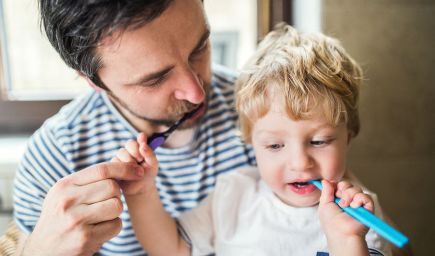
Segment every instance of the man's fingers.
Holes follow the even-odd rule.
[[[73,210],[78,214],[74,214],[76,215],[80,214],[83,218],[83,222],[87,224],[94,224],[98,223],[112,220],[120,216],[122,212],[123,208],[122,202],[119,197],[114,197],[100,202],[88,205],[82,204]]]
[[[135,163],[140,162],[138,159],[131,155],[131,153],[124,148],[121,148],[117,153],[117,158],[122,162]]]
[[[76,185],[85,185],[106,179],[127,180],[140,180],[143,176],[143,170],[140,166],[135,163],[106,162],[97,164],[84,169],[80,171],[76,172],[65,178],[71,182]]]
[[[92,233],[97,240],[102,244],[107,241],[119,234],[122,228],[122,222],[120,218],[115,218],[115,219],[99,223],[92,225]]]
[[[75,187],[75,193],[78,197],[78,203],[91,204],[99,202],[104,201],[111,198],[116,197],[120,198],[121,194],[120,186],[116,180],[110,179],[106,179],[78,187]]]

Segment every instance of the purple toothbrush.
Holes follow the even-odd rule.
[[[200,106],[192,111],[187,113],[164,132],[154,133],[147,139],[147,143],[151,148],[153,150],[162,145],[171,133],[177,129],[180,125],[188,119],[192,117],[198,110],[202,108],[203,104],[200,105]]]

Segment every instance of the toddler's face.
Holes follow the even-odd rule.
[[[267,114],[255,122],[252,133],[252,143],[254,147],[259,170],[262,178],[280,199],[286,204],[298,207],[308,207],[318,203],[320,196],[320,191],[306,181],[314,179],[326,179],[332,181],[339,181],[343,176],[345,172],[347,149],[348,151],[349,134],[345,124],[335,127],[330,125],[323,115],[319,114],[307,120],[294,120],[289,117],[286,111],[278,106],[271,108]]]

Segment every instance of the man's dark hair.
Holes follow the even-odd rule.
[[[95,50],[101,40],[115,31],[138,27],[152,21],[163,13],[168,7],[173,0],[40,0],[39,5],[41,16],[41,27],[43,27],[50,42],[68,66],[78,71],[89,78],[94,84],[104,89],[108,89],[101,80],[97,73],[101,66],[101,57],[97,55]]]

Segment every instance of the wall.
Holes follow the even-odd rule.
[[[26,102],[12,101],[3,101],[0,97],[0,135],[5,134],[31,133],[35,130],[40,127],[44,120],[51,116],[58,111],[60,107],[64,105],[67,101],[49,101],[45,102],[41,101]]]
[[[411,239],[411,243],[415,255],[432,255],[432,244],[435,239],[435,217],[434,188],[430,185],[435,179],[435,88],[433,76],[435,64],[435,18],[435,1],[377,0],[373,1],[339,0],[323,1],[323,31],[340,39],[350,54],[363,65],[366,75],[366,85],[362,88],[361,106],[362,132],[352,145],[350,165],[361,180],[372,190],[378,193],[383,208],[390,216]]]

